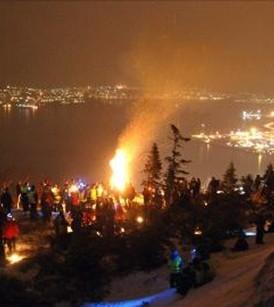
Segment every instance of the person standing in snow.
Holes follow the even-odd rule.
[[[264,239],[264,230],[265,220],[262,214],[258,214],[255,222],[256,226],[256,244],[264,244],[263,237]]]
[[[24,212],[28,212],[29,211],[29,207],[28,194],[27,196],[29,189],[29,187],[27,182],[24,182],[26,183],[21,186],[21,195],[20,199],[22,204],[23,210]]]
[[[11,213],[11,210],[13,202],[12,199],[10,191],[9,193],[9,188],[7,187],[5,187],[4,191],[1,195],[1,203],[3,207],[6,214]]]
[[[41,207],[43,218],[43,219],[45,223],[50,222],[52,213],[52,210],[54,198],[49,185],[46,185],[43,190],[41,198]]]
[[[3,237],[5,241],[7,244],[9,251],[10,254],[16,250],[16,240],[19,234],[19,228],[17,223],[10,213],[7,216],[7,220],[4,225],[3,233]]]
[[[178,283],[178,281],[180,277],[182,268],[183,268],[183,261],[177,249],[173,249],[175,250],[172,250],[169,261],[170,277],[170,286],[171,288],[175,288]]]
[[[35,220],[37,217],[38,216],[37,211],[38,195],[37,193],[34,185],[33,184],[30,188],[30,191],[28,191],[28,199],[30,206],[30,216],[31,220]]]
[[[60,211],[58,216],[55,218],[54,223],[55,232],[57,237],[60,238],[64,237],[67,233],[67,229],[68,223],[65,218],[63,211]]]
[[[3,208],[1,206],[0,208],[0,266],[6,265],[5,264],[6,259],[5,256],[5,250],[3,233],[4,231],[4,225],[6,221],[6,216]]]

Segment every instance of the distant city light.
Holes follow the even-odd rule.
[[[243,111],[242,114],[242,119],[245,120],[261,120],[262,117],[261,110],[257,110],[256,112],[250,111]]]
[[[235,131],[233,130],[229,133],[220,134],[218,131],[212,134],[207,134],[203,132],[193,135],[192,137],[200,140],[207,144],[214,142],[217,144],[224,144],[230,147],[240,148],[248,150],[256,153],[263,154],[274,154],[274,122],[270,122],[263,125],[261,129],[255,126],[252,127],[246,130],[242,130],[238,129]],[[251,113],[250,117],[251,116],[263,118],[260,110],[258,110],[257,113]],[[245,116],[247,116],[245,112]],[[268,117],[267,115],[264,117]]]

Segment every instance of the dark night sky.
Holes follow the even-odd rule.
[[[134,84],[139,83],[149,86],[164,87],[181,87],[185,85],[237,91],[244,90],[274,92],[274,41],[273,37],[274,25],[274,2],[194,2],[150,2],[146,1],[86,2],[52,2],[22,2],[8,1],[0,3],[0,85],[12,84],[37,86],[84,85],[95,83],[113,83],[122,82]]]

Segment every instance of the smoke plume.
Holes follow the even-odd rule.
[[[159,132],[165,125],[168,129],[168,124],[172,116],[176,110],[175,101],[165,98],[183,88],[180,76],[182,73],[179,67],[181,59],[180,48],[174,44],[172,40],[165,36],[161,36],[151,42],[151,36],[141,36],[138,43],[136,43],[129,57],[129,66],[138,78],[139,83],[144,92],[143,98],[133,104],[132,108],[129,115],[129,124],[123,132],[119,141],[119,147],[124,148],[129,155],[129,159],[132,166],[131,172],[134,172],[134,177],[136,177],[136,171],[140,170],[143,160],[144,154],[156,139]]]

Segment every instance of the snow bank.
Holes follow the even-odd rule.
[[[274,254],[268,258],[265,265],[266,258],[273,252],[274,246],[274,235],[270,234],[266,236],[266,244],[257,247],[254,243],[254,238],[248,238],[250,250],[245,252],[233,253],[227,249],[226,252],[213,255],[213,260],[216,264],[217,276],[213,281],[197,289],[193,289],[183,298],[172,290],[168,289],[168,271],[165,267],[149,273],[140,272],[115,280],[111,286],[111,292],[104,303],[97,304],[91,303],[84,305],[86,307],[99,307],[103,306],[118,307],[133,307],[149,305],[155,307],[163,306],[182,307],[186,307],[190,306],[197,307],[210,307],[214,306],[227,307],[253,306],[257,302],[272,299],[271,304],[266,306],[274,306],[274,280]],[[255,287],[258,286],[258,291],[264,293],[258,298],[258,294]],[[234,242],[228,242],[228,247],[231,247]],[[263,276],[261,278],[255,276]]]
[[[262,306],[274,306],[274,253],[271,253],[267,258],[264,265],[258,274],[255,280],[256,287],[255,300],[255,305]]]
[[[89,304],[85,304],[83,307],[133,307],[137,307],[149,305],[155,302],[159,302],[164,301],[170,298],[173,298],[175,294],[175,290],[173,289],[170,289],[163,291],[160,293],[154,295],[136,299],[117,302],[94,303]]]

